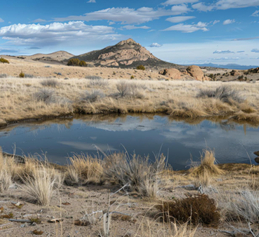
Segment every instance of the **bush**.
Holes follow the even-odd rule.
[[[132,79],[136,78],[132,75],[131,78]]]
[[[31,74],[24,74],[24,77],[27,78],[33,78],[35,76]]]
[[[138,70],[145,70],[145,67],[142,65],[140,65],[135,68]]]
[[[59,84],[60,83],[56,80],[52,79],[47,79],[49,80],[45,80],[41,82],[42,87],[43,86],[57,88]]]
[[[25,78],[25,74],[21,71],[21,73],[19,75],[20,78]]]
[[[197,96],[197,98],[215,98],[219,99],[225,103],[227,103],[231,104],[230,98],[231,99],[240,103],[244,102],[244,99],[240,96],[239,92],[234,90],[229,87],[225,86],[221,86],[215,90],[201,89]]]
[[[77,58],[71,58],[70,60],[69,58],[67,65],[70,66],[79,66],[80,62],[81,61]]]
[[[1,63],[5,63],[9,64],[9,61],[8,60],[1,57],[0,60]]]
[[[87,96],[84,98],[82,99],[92,103],[97,101],[105,97],[105,95],[103,94],[104,93],[98,90],[94,90],[89,94],[87,91]]]
[[[7,74],[0,74],[0,78],[7,78]]]
[[[119,93],[119,96],[122,97],[129,96],[134,98],[143,99],[145,97],[143,93],[141,93],[138,87],[140,87],[142,86],[134,83],[128,83],[123,81],[118,83],[117,84],[116,86]],[[143,90],[143,87],[142,88]]]
[[[93,80],[102,79],[102,77],[98,76],[93,76],[89,75],[85,77],[85,79],[89,79]]]
[[[127,154],[115,154],[115,153],[105,159],[106,165],[104,169],[105,174],[108,180],[112,180],[117,182],[123,186],[129,184],[131,189],[136,191],[145,196],[156,197],[160,189],[161,183],[161,178],[162,174],[166,167],[166,160],[165,156],[161,155],[160,157],[157,157],[155,162],[151,163],[148,157],[143,158],[139,156],[133,155],[132,157],[128,157]]]
[[[165,221],[170,221],[182,223],[190,222],[195,225],[197,225],[200,223],[211,226],[218,226],[220,219],[220,214],[216,207],[215,200],[210,198],[206,195],[197,195],[189,197],[182,199],[177,199],[173,201],[167,202],[162,203],[162,205],[157,205],[156,208],[160,210],[165,218]]]
[[[259,219],[259,197],[258,192],[254,191],[245,190],[245,191],[240,192],[239,196],[235,198],[235,199],[231,201],[230,212],[230,214],[233,213],[237,216],[246,220],[252,223],[258,223]]]
[[[69,58],[67,65],[70,66],[81,66],[84,67],[82,66],[86,67],[87,66],[86,62],[77,58],[71,58],[70,60]]]
[[[84,67],[88,66],[87,65],[87,63],[85,61],[81,60],[79,64],[79,66]]]
[[[48,103],[54,102],[55,101],[54,96],[54,91],[49,89],[42,89],[40,90],[34,94],[34,99],[35,97],[36,101],[42,101]]]

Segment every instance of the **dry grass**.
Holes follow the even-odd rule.
[[[24,78],[17,80],[17,78],[2,78],[0,81],[0,97],[1,101],[0,110],[0,116],[2,120],[2,124],[16,120],[34,118],[51,117],[81,113],[85,114],[114,113],[165,113],[170,115],[174,118],[182,118],[189,119],[206,118],[216,116],[231,116],[231,118],[236,120],[259,124],[259,96],[258,94],[259,84],[239,83],[233,82],[224,84],[232,90],[218,90],[222,87],[222,82],[209,82],[203,83],[199,82],[171,81],[131,80],[132,81],[109,79],[87,80],[83,79],[57,80],[53,83],[47,83],[49,79]],[[201,90],[221,91],[220,96],[198,96]],[[90,94],[87,100],[82,100],[82,95],[85,95],[85,91],[97,91],[99,92]],[[48,90],[44,85],[54,86]],[[55,87],[57,81],[59,87]],[[237,98],[242,98],[242,101]]]
[[[189,227],[187,223],[180,225],[175,223],[171,223],[163,226],[162,228],[158,228],[156,223],[150,222],[151,221],[146,221],[143,225],[142,223],[141,229],[133,236],[136,237],[194,237],[198,227],[194,228]]]
[[[4,191],[8,190],[9,187],[12,183],[11,175],[6,159],[4,159],[1,148],[0,149],[0,192],[4,192]]]
[[[191,175],[202,177],[200,178],[204,179],[204,182],[208,182],[209,177],[207,176],[219,175],[224,173],[224,171],[219,168],[215,163],[216,161],[214,152],[209,150],[205,150],[204,152],[204,156],[202,158],[201,156],[201,161],[200,165],[189,170]]]
[[[155,163],[153,162],[147,157],[142,157],[135,155],[131,157],[127,154],[114,154],[106,158],[105,169],[104,169],[107,180],[114,180],[119,183],[123,186],[130,184],[131,190],[135,190],[144,196],[153,197],[157,197],[158,194],[161,188],[161,180],[164,172],[166,168],[166,160],[165,156],[156,157]]]
[[[85,182],[89,182],[93,181],[94,182],[99,183],[101,179],[103,174],[103,170],[102,161],[96,157],[95,158],[82,154],[80,155],[74,155],[74,156],[70,158],[71,165],[68,166],[68,169],[66,174],[65,181],[67,183],[77,184],[81,184]]]
[[[49,205],[52,197],[56,188],[60,188],[62,181],[62,179],[60,175],[53,169],[48,169],[44,166],[42,165],[36,169],[32,177],[28,176],[23,182],[24,183],[21,187],[22,191],[31,199],[36,202],[40,205]]]

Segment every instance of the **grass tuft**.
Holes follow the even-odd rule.
[[[190,171],[191,175],[199,176],[203,176],[205,175],[209,176],[214,175],[219,175],[224,173],[224,171],[219,168],[215,163],[216,161],[215,157],[214,152],[209,150],[205,150],[204,152],[204,156],[201,158],[201,162],[199,166],[191,168]]]

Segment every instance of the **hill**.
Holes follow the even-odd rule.
[[[30,56],[21,56],[26,59],[30,59],[35,61],[52,62],[63,62],[63,61],[68,59],[74,56],[74,55],[69,53],[65,51],[58,51],[53,53],[47,54],[37,54]]]
[[[145,48],[143,47],[132,39],[128,39],[120,42],[114,46],[110,46],[100,50],[90,51],[92,52],[82,54],[75,57],[97,66],[110,67],[131,68],[135,68],[136,66],[143,65],[146,67],[151,67],[155,69],[176,67],[174,68],[182,68],[182,66],[166,62],[161,60],[157,58]]]

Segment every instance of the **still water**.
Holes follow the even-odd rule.
[[[168,157],[168,162],[175,170],[188,168],[189,160],[199,161],[203,149],[208,148],[215,151],[216,158],[218,163],[250,163],[250,158],[254,164],[254,157],[253,152],[259,150],[259,128],[222,121],[215,123],[206,120],[192,124],[171,120],[166,116],[136,116],[128,115],[123,117],[107,116],[103,117],[97,116],[87,116],[76,119],[53,120],[47,122],[22,124],[0,130],[0,145],[4,152],[13,153],[14,149],[16,154],[21,155],[35,154],[46,155],[49,161],[59,164],[67,164],[69,156],[75,153],[102,154],[102,152],[108,154],[115,152],[126,151],[131,154],[135,153],[142,156],[149,155],[151,159],[156,155],[162,153]]]

